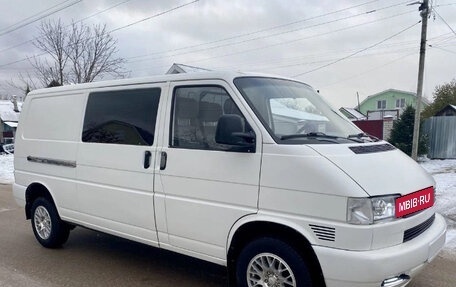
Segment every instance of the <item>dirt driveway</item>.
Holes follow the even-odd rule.
[[[161,250],[127,240],[81,228],[77,228],[73,231],[67,244],[61,249],[52,250],[43,248],[36,242],[30,227],[30,222],[25,220],[24,211],[16,205],[12,197],[11,185],[0,185],[0,287],[7,287],[22,286],[26,287],[89,286],[141,286],[227,286],[226,272],[222,267],[192,258]],[[446,250],[438,255],[435,259],[409,286],[414,287],[456,287],[456,250]]]

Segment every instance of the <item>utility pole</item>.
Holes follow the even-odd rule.
[[[423,83],[424,74],[425,54],[426,49],[427,29],[429,10],[428,0],[423,0],[419,8],[420,14],[422,18],[421,36],[420,51],[419,65],[418,78],[417,90],[416,105],[414,124],[413,136],[412,145],[412,159],[417,160],[418,151],[418,147],[420,127],[420,117],[422,97]]]

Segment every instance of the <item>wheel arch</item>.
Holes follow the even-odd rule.
[[[310,234],[304,229],[300,228],[293,223],[276,221],[268,218],[259,218],[251,217],[247,219],[245,218],[240,222],[236,223],[233,227],[227,245],[227,262],[229,281],[232,287],[235,282],[235,268],[236,261],[240,254],[244,246],[253,240],[263,237],[272,237],[283,241],[292,246],[306,261],[309,265],[312,281],[316,282],[316,286],[325,286],[322,270],[318,258],[313,249],[311,243],[308,238],[312,238]]]
[[[57,206],[56,206],[52,195],[48,188],[42,183],[38,182],[34,182],[28,186],[25,193],[25,197],[26,203],[25,208],[26,218],[29,219],[31,218],[31,208],[34,201],[35,200],[40,197],[43,197],[49,200],[56,208],[57,210]]]

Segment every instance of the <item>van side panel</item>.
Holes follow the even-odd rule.
[[[81,138],[77,158],[77,194],[80,206],[78,212],[73,215],[82,225],[152,245],[158,246],[158,241],[155,222],[154,199],[154,169],[157,150],[157,135],[160,131],[157,115],[163,100],[161,95],[166,87],[161,84],[146,85],[113,88],[90,91],[87,103],[82,133],[78,133]]]
[[[156,173],[155,190],[158,200],[163,207],[157,210],[157,219],[165,222],[167,226],[159,225],[160,247],[190,255],[221,264],[226,264],[226,242],[230,229],[239,218],[257,212],[258,194],[261,160],[261,134],[242,107],[231,88],[223,81],[202,81],[170,83],[170,92],[174,94],[169,99],[161,152],[167,155],[166,165]],[[256,152],[236,152],[220,149],[215,140],[215,130],[222,115],[236,113],[250,124],[256,135]]]
[[[153,168],[145,170],[143,166],[144,154],[148,149],[154,154],[155,150],[133,146],[105,144],[81,143],[78,158],[78,197],[80,202],[79,213],[75,215],[83,224],[109,233],[113,233],[149,244],[155,245],[157,241],[155,227],[153,193]]]
[[[76,192],[76,169],[77,137],[81,129],[81,117],[84,109],[85,97],[80,92],[56,96],[36,97],[31,96],[24,106],[21,117],[21,123],[16,138],[15,171],[16,184],[26,187],[35,181],[43,184],[53,196],[58,210],[62,218],[66,218],[69,210],[74,210],[78,208],[77,200],[74,196]]]
[[[71,94],[67,95],[53,96],[46,97],[34,98],[29,102],[30,108],[28,109],[27,122],[32,124],[27,126],[32,127],[23,131],[23,137],[27,139],[42,139],[60,141],[70,141],[74,142],[78,141],[81,122],[81,115],[83,110],[84,110],[85,98],[82,94]]]

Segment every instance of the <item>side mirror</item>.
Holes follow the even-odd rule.
[[[243,120],[241,116],[234,114],[228,114],[220,117],[218,121],[215,136],[215,140],[217,143],[232,146],[231,151],[246,152],[252,153],[255,152],[256,142],[256,138],[254,132],[245,132],[243,126]]]

